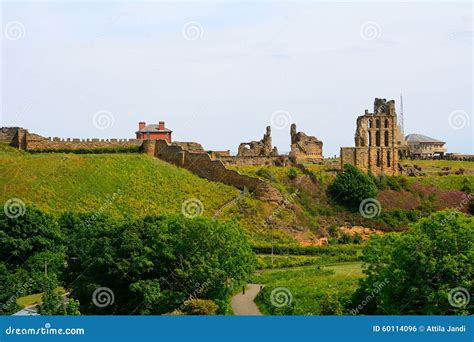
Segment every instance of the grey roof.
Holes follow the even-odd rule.
[[[410,134],[405,137],[407,142],[411,142],[428,143],[446,143],[444,142],[439,140],[420,134]]]
[[[160,130],[158,124],[150,124],[148,125],[147,125],[143,128],[137,131],[136,133],[143,133],[154,132],[167,133],[171,133],[172,131],[168,129]]]

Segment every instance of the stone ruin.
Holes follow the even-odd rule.
[[[323,142],[319,140],[313,136],[308,136],[303,132],[296,132],[296,124],[292,124],[290,129],[291,141],[291,148],[290,157],[294,162],[299,163],[307,162],[318,163],[322,161],[323,157],[322,152]]]
[[[383,173],[387,175],[393,175],[398,174],[399,142],[398,143],[399,130],[397,122],[397,115],[395,109],[395,101],[376,98],[374,102],[374,112],[370,113],[366,108],[364,115],[357,117],[357,126],[355,136],[355,147],[343,147],[340,154],[341,166],[345,164],[351,164],[365,171],[370,171],[376,174]]]
[[[252,141],[248,143],[242,143],[239,145],[237,157],[278,157],[278,152],[277,148],[272,146],[271,127],[267,125],[266,130],[266,134],[264,134],[263,139],[259,141]]]

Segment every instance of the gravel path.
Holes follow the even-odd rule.
[[[262,315],[254,301],[255,297],[257,296],[260,291],[260,288],[264,286],[260,284],[248,284],[244,294],[241,292],[233,297],[231,303],[234,315],[240,315],[255,316]]]

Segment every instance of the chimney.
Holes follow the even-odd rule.
[[[159,124],[159,130],[165,130],[165,123],[164,121],[160,121]]]
[[[139,122],[139,130],[140,130],[144,128],[146,124],[145,122]]]

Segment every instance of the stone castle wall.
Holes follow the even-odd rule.
[[[281,202],[282,198],[281,194],[267,182],[261,179],[241,174],[233,170],[228,170],[220,160],[212,160],[210,156],[206,153],[199,153],[186,151],[181,146],[171,145],[163,140],[156,141],[144,141],[144,151],[148,154],[183,168],[187,169],[199,176],[212,181],[221,182],[238,188],[242,190],[246,188],[255,193],[257,197],[264,200]]]
[[[88,149],[105,148],[126,147],[141,146],[144,140],[132,139],[75,139],[45,138],[41,139],[41,138],[32,137],[32,135],[27,136],[26,150],[46,149],[57,150],[68,149],[72,150],[77,149]]]

